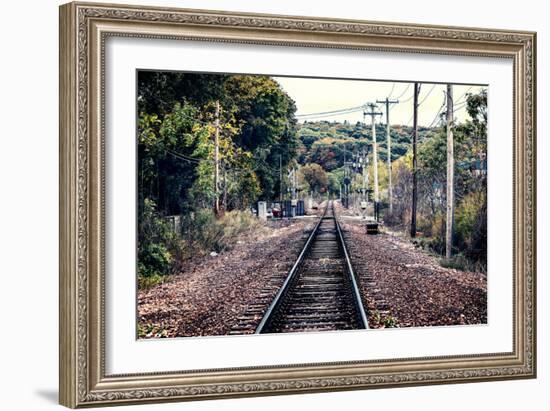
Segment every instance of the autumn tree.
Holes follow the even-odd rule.
[[[322,193],[326,191],[328,184],[328,179],[327,174],[321,166],[317,164],[308,164],[300,168],[300,172],[312,191],[315,193]]]

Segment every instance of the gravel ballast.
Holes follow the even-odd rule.
[[[232,250],[215,255],[209,255],[195,258],[185,263],[180,273],[174,275],[166,282],[145,291],[138,291],[138,321],[141,331],[141,336],[146,338],[227,335],[238,322],[238,318],[245,313],[248,305],[258,301],[260,295],[265,295],[267,289],[275,295],[278,286],[273,289],[273,281],[282,283],[297,257],[315,221],[314,217],[289,223],[275,224],[264,233],[258,235],[253,233],[237,242]]]
[[[408,240],[392,234],[383,232],[377,235],[366,235],[365,221],[342,218],[341,224],[366,307],[369,312],[369,325],[373,328],[392,326],[402,327],[483,324],[487,324],[487,280],[485,274],[441,267],[437,258],[417,248]]]

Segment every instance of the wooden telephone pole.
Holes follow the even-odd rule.
[[[279,155],[279,169],[280,167],[279,174],[279,187],[280,191],[279,200],[281,204],[281,210],[282,211],[283,193],[283,185],[282,166],[282,155]],[[283,213],[281,211],[281,216],[282,214]]]
[[[390,104],[398,104],[400,100],[390,100],[387,96],[386,99],[381,101],[377,99],[377,103],[381,103],[385,104],[386,108],[386,127],[387,139],[387,147],[388,179],[388,191],[389,209],[389,213],[393,215],[393,199],[392,176],[392,171],[391,148],[390,119],[389,115],[390,109]]]
[[[378,182],[378,167],[377,144],[376,131],[375,116],[383,114],[380,112],[376,112],[377,105],[373,103],[368,103],[367,106],[369,109],[369,111],[364,111],[364,116],[370,115],[371,119],[372,140],[373,148],[373,166],[374,182],[373,180],[374,188],[374,206],[375,216],[377,220],[378,218],[379,191]]]
[[[453,222],[454,218],[454,139],[452,126],[454,114],[453,99],[453,93],[452,84],[447,84],[447,110],[446,115],[447,125],[447,174],[446,195],[447,199],[446,212],[446,257],[448,260],[451,256],[452,250]]]
[[[214,211],[216,216],[218,216],[220,212],[219,195],[219,145],[220,117],[220,109],[219,100],[217,100],[215,107],[215,144],[214,161],[215,165],[214,180],[214,188],[215,194]]]
[[[414,85],[413,108],[413,170],[412,174],[413,182],[412,203],[411,218],[411,227],[410,234],[413,239],[416,235],[417,192],[417,145],[418,123],[418,97],[420,89],[420,84],[415,82]]]

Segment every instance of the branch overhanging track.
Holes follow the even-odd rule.
[[[328,202],[323,214],[307,240],[299,256],[280,289],[266,311],[255,332],[256,334],[363,329],[368,328],[367,317],[341,229],[335,214],[332,202]]]

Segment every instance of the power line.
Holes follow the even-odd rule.
[[[426,100],[435,88],[437,84],[433,84],[432,88],[430,89],[426,95],[418,104],[419,107],[423,102],[427,101]]]
[[[363,109],[364,105],[360,105],[360,106],[351,107],[347,108],[329,111],[312,113],[295,115],[295,117],[314,117],[322,115],[340,114],[344,112],[348,112],[358,111]]]
[[[192,163],[198,164],[202,161],[210,161],[206,159],[195,158],[179,153],[169,149],[166,149],[166,152],[179,159]]]
[[[398,100],[406,94],[409,89],[411,85],[411,83],[408,83],[408,84],[402,93],[397,97],[394,99]]]
[[[166,152],[167,152],[176,158],[187,162],[192,164],[197,165],[203,162],[212,164],[216,163],[212,160],[200,158],[193,158],[175,151],[167,149]],[[227,171],[246,173],[244,172],[258,171],[258,168],[249,168],[231,167],[227,167],[225,163],[222,168]],[[262,168],[267,168],[271,170],[269,171],[274,171],[274,169],[266,164],[262,164]]]
[[[429,90],[427,95],[424,98],[418,105],[419,106],[421,105],[430,94],[433,90],[435,88],[436,84],[434,84],[430,90]],[[414,97],[414,95],[402,101],[399,102],[404,103],[405,103],[413,99]],[[410,87],[410,84],[409,85]]]
[[[442,104],[434,118],[428,127],[428,128],[432,128],[433,124],[434,125],[442,111],[445,105],[445,98]]]
[[[359,106],[351,107],[335,110],[303,114],[299,114],[295,115],[296,118],[303,119],[316,120],[320,117],[332,117],[336,116],[349,114],[362,111],[366,105],[361,105]],[[427,93],[423,98],[418,104],[418,106],[424,103],[431,94],[435,88],[438,84],[434,83]],[[399,96],[394,99],[398,100],[408,92],[412,83],[408,83],[404,90],[403,90]],[[474,87],[472,86],[466,90],[457,100],[456,105],[460,104],[460,100]],[[394,82],[390,91],[389,95],[391,96],[394,92],[396,83]],[[405,100],[401,100],[400,103],[405,103],[413,99],[413,95]],[[412,116],[407,122],[407,126],[412,120]],[[202,122],[199,119],[198,122]]]
[[[330,114],[326,114],[318,113],[320,114],[311,115],[307,117],[299,117],[299,119],[310,120],[314,120],[325,117],[333,117],[341,115],[350,114],[356,112],[361,112],[363,109],[362,105],[361,107],[355,109],[351,109],[346,111],[342,111],[336,112]]]
[[[394,91],[396,83],[394,81],[392,84],[392,87],[388,95],[388,99],[392,100],[390,99],[392,99],[392,95]]]

